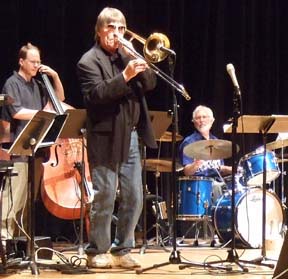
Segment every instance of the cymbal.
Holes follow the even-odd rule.
[[[285,163],[288,162],[288,159],[287,158],[281,159],[282,158],[277,158],[277,163],[283,163],[281,162]]]
[[[172,132],[168,131],[165,131],[163,135],[158,139],[156,140],[163,142],[172,142]],[[180,134],[176,134],[176,141],[181,141],[183,138]]]
[[[203,140],[197,141],[188,145],[184,147],[184,154],[189,157],[197,159],[206,160],[215,160],[228,158],[232,156],[232,142],[224,140],[214,139],[210,140]]]
[[[149,171],[170,172],[172,172],[172,160],[162,159],[146,159],[146,170]],[[181,171],[183,168],[183,166],[178,163],[176,163],[176,171]],[[142,163],[144,164],[143,160]]]
[[[269,150],[273,150],[286,147],[287,145],[288,147],[288,139],[279,139],[281,140],[277,140],[266,144],[266,148]]]

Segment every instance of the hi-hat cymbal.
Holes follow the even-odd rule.
[[[196,159],[205,160],[215,160],[228,158],[232,156],[232,142],[224,140],[215,139],[213,140],[203,140],[197,141],[188,145],[184,147],[184,154],[189,157]]]
[[[286,147],[287,145],[288,147],[288,139],[279,139],[281,140],[277,140],[266,144],[266,148],[269,150],[273,150]]]
[[[149,171],[170,172],[172,172],[172,160],[162,159],[146,159],[146,170]],[[181,171],[183,168],[184,167],[177,163],[176,164],[176,171]],[[143,164],[145,163],[143,162],[142,162]]]
[[[165,133],[158,139],[156,140],[163,142],[172,142],[172,133],[169,131],[165,131]],[[176,134],[176,141],[181,141],[183,138],[180,134]]]

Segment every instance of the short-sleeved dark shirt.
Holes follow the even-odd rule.
[[[26,125],[28,121],[26,120],[17,120],[12,117],[23,108],[39,110],[42,110],[47,103],[48,97],[47,91],[44,85],[39,81],[33,78],[28,82],[21,76],[15,71],[14,71],[13,75],[8,78],[4,85],[2,90],[2,94],[7,94],[13,98],[13,102],[11,105],[3,106],[2,109],[2,119],[6,121],[10,122],[10,126],[11,140],[13,142]]]

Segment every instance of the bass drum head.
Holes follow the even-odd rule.
[[[263,190],[258,188],[247,191],[242,197],[241,197],[237,206],[237,213],[236,226],[240,236],[243,241],[247,244],[253,248],[258,248],[262,247],[262,230],[263,208]],[[275,239],[279,238],[282,231],[283,222],[284,218],[283,211],[280,201],[274,193],[266,191],[266,211],[265,234],[265,239]]]
[[[237,244],[241,243],[248,247],[255,248],[262,248],[262,234],[263,202],[263,192],[261,188],[251,188],[245,192],[235,194],[235,239]],[[232,216],[231,199],[231,194],[227,193],[221,197],[212,211],[213,221],[215,228],[217,234],[222,241],[226,242],[232,239],[231,220]],[[277,196],[273,193],[266,191],[266,211],[265,234],[265,239],[276,239],[280,237],[282,229],[284,218],[283,210],[280,202]]]

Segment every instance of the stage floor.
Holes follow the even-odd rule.
[[[15,268],[9,268],[7,276],[11,279],[22,278],[60,278],[71,279],[72,277],[76,279],[84,278],[88,279],[92,278],[105,279],[119,279],[150,278],[154,279],[169,278],[177,279],[206,278],[249,278],[262,279],[271,278],[275,269],[264,266],[259,266],[252,264],[243,264],[248,269],[245,273],[234,261],[227,261],[228,257],[228,251],[232,251],[238,256],[240,260],[252,260],[262,257],[263,251],[260,249],[233,249],[221,246],[211,247],[208,245],[200,247],[193,247],[192,245],[182,246],[176,246],[176,249],[170,246],[162,247],[152,245],[143,250],[143,246],[133,250],[132,253],[141,263],[143,268],[154,267],[139,274],[134,270],[128,270],[116,268],[110,269],[91,269],[87,270],[85,267],[85,256],[80,257],[77,250],[66,252],[60,255],[61,259],[54,253],[52,261],[44,260],[37,260],[36,264],[39,270],[40,274],[36,276],[32,274],[31,268],[25,267],[26,263],[22,262]],[[261,261],[276,266],[282,244],[274,247],[270,250],[266,249],[266,261]],[[224,264],[219,264],[218,267],[230,267],[233,271],[226,271],[221,269],[205,267],[203,263],[210,263],[208,262],[225,260]],[[78,257],[82,258],[81,265],[79,260],[75,263],[81,266],[68,269],[62,260],[66,259],[73,261]],[[186,263],[192,263],[192,266],[185,266]],[[176,262],[169,260],[171,256]],[[156,265],[163,265],[163,266],[153,267]],[[52,269],[48,268],[52,265]]]

